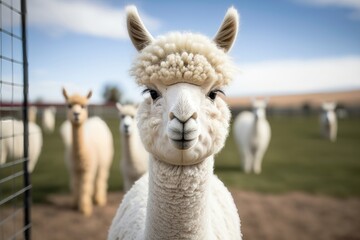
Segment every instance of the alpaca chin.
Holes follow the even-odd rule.
[[[196,140],[197,141],[192,147],[185,150],[176,148],[170,141],[169,139],[169,143],[165,145],[158,145],[155,149],[151,149],[152,154],[159,160],[166,163],[173,165],[183,166],[194,165],[200,163],[213,154],[214,154],[214,149],[205,147],[200,141]]]
[[[198,139],[193,139],[191,140],[170,140],[173,146],[178,149],[181,150],[185,150],[185,151],[191,148],[196,144],[197,140]]]

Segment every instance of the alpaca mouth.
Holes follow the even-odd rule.
[[[196,139],[186,140],[187,139],[182,139],[178,140],[170,139],[172,144],[178,149],[182,150],[186,150],[190,148],[196,143]]]
[[[74,117],[74,123],[79,123],[80,121],[79,117]]]

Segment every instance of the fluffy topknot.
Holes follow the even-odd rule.
[[[184,82],[199,85],[207,84],[224,86],[230,82],[235,71],[235,67],[229,57],[224,50],[217,47],[215,43],[206,37],[198,34],[173,32],[157,38],[149,45],[140,51],[138,56],[133,65],[130,73],[135,77],[138,84],[141,85],[158,84],[171,85],[177,83]]]

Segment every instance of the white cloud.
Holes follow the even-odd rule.
[[[125,21],[125,10],[109,6],[99,1],[90,0],[86,1],[82,0],[33,0],[29,2],[29,22],[30,26],[36,26],[53,35],[63,34],[69,32],[116,39],[124,39],[128,38]],[[143,20],[149,29],[154,29],[158,28],[160,24],[159,20],[150,17],[142,13]]]
[[[229,96],[269,95],[296,93],[315,92],[332,91],[352,89],[360,89],[360,55],[353,57],[332,58],[309,60],[294,60],[272,61],[240,65],[241,72],[226,91]]]
[[[352,11],[349,16],[352,19],[356,20],[360,20],[360,0],[293,0],[299,3],[316,6],[325,7],[337,7],[346,8],[352,10]]]

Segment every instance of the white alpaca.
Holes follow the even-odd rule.
[[[95,203],[101,206],[106,205],[107,195],[107,183],[114,152],[112,135],[108,127],[104,121],[97,117],[88,118],[87,104],[88,100],[91,96],[91,92],[85,97],[77,95],[68,96],[67,92],[63,88],[63,94],[66,100],[68,108],[67,116],[68,120],[63,123],[59,129],[65,145],[65,159],[70,173],[71,183],[71,187],[74,198],[74,204],[83,214],[89,216],[92,212],[92,196],[94,198]]]
[[[253,112],[244,111],[237,116],[235,120],[233,129],[235,138],[238,148],[241,153],[242,157],[243,168],[246,173],[248,173],[252,171],[257,174],[261,173],[262,167],[262,163],[263,157],[268,147],[270,141],[271,135],[271,131],[270,126],[266,118],[266,102],[259,100],[255,100],[253,103]]]
[[[213,173],[215,155],[223,148],[228,132],[230,112],[226,104],[221,97],[217,97],[223,87],[231,81],[234,68],[226,52],[230,49],[236,37],[238,25],[238,12],[233,8],[229,9],[214,41],[201,35],[188,33],[173,33],[154,39],[144,27],[135,7],[127,7],[128,31],[134,45],[140,51],[131,71],[139,85],[146,87],[145,92],[149,95],[139,107],[137,118],[140,135],[146,149],[150,153],[149,172],[136,182],[125,196],[113,220],[108,237],[109,240],[122,239],[241,239],[240,220],[232,196],[225,186]]]
[[[9,159],[18,160],[24,157],[24,140],[23,136],[24,132],[23,121],[12,119],[2,119],[0,122],[0,153],[1,155],[0,160],[0,164],[4,164],[7,158]],[[40,127],[36,124],[32,122],[28,122],[29,136],[29,142],[28,153],[29,159],[28,166],[28,170],[31,174],[34,169],[40,155],[42,147],[43,141],[42,133]]]
[[[121,119],[120,126],[120,131],[122,147],[120,165],[124,181],[124,191],[127,192],[138,179],[147,171],[148,167],[148,160],[149,156],[144,147],[141,141],[136,123],[135,117],[137,113],[137,107],[133,105],[122,105],[117,102],[116,106],[119,111]]]
[[[55,120],[56,108],[54,107],[48,107],[43,110],[42,120],[42,124],[43,130],[47,133],[51,133],[54,131],[55,125]]]
[[[337,104],[333,102],[329,102],[327,103],[323,103],[322,106],[322,112],[320,116],[320,125],[321,133],[324,138],[328,139],[333,142],[335,142],[337,137],[337,127],[338,129],[337,123],[337,119],[335,111],[336,105]]]

